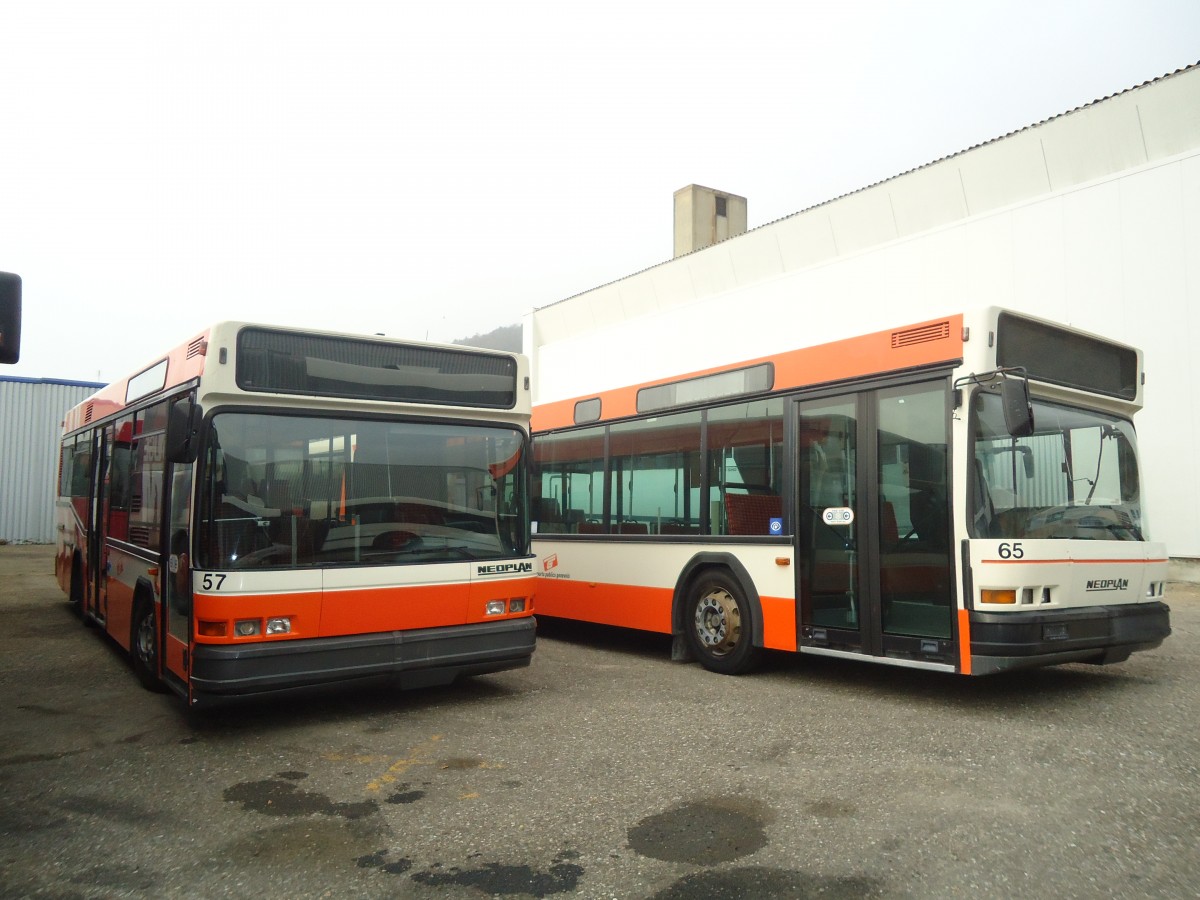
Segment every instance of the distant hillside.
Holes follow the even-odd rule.
[[[506,326],[502,326],[490,332],[454,340],[454,344],[506,351],[521,352],[522,346],[522,327],[519,323]]]

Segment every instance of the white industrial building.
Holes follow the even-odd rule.
[[[722,361],[763,355],[762,333],[774,336],[772,352],[993,304],[1023,311],[1131,343],[1145,350],[1146,404],[1137,422],[1144,469],[1146,509],[1152,539],[1165,541],[1179,575],[1196,571],[1189,563],[1200,559],[1200,480],[1194,448],[1200,439],[1197,346],[1200,342],[1200,63],[742,234],[720,219],[746,215],[742,197],[693,186],[676,194],[676,259],[532,312],[525,322],[524,345],[536,374],[534,404],[579,397],[592,391],[586,362],[620,366],[629,385],[705,369],[705,351],[720,340]]]
[[[0,376],[0,542],[50,543],[54,541],[54,520],[59,450],[64,414],[104,385],[96,383]]]

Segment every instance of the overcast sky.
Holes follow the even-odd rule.
[[[450,341],[518,321],[525,312],[662,262],[672,254],[672,193],[692,182],[747,196],[751,228],[1200,61],[1200,3],[1195,0],[1001,0],[655,2],[648,0],[589,2],[26,2],[0,4],[0,268],[25,280],[22,361],[0,375],[98,381],[120,378],[212,322],[227,318]]]

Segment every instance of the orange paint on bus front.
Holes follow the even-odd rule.
[[[969,611],[965,609],[958,609],[958,638],[960,658],[960,674],[970,675],[972,671],[970,641]]]
[[[383,587],[253,595],[196,594],[195,621],[228,623],[224,638],[197,635],[197,641],[203,643],[222,643],[336,636],[462,625],[468,623],[531,615],[533,578],[502,581],[398,587]],[[291,619],[291,631],[288,635],[268,636],[261,634],[239,639],[234,637],[233,622],[285,616]],[[486,615],[487,601],[502,600],[507,604],[512,598],[526,598],[526,610],[520,614]]]

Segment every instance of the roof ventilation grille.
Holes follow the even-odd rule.
[[[950,321],[944,321],[939,323],[893,332],[891,338],[891,348],[896,349],[932,341],[943,340],[949,337],[950,331]]]

